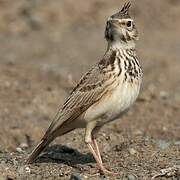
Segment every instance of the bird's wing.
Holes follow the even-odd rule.
[[[98,63],[89,71],[81,78],[79,82],[72,91],[67,99],[63,105],[62,109],[59,110],[51,124],[46,132],[45,137],[49,136],[51,134],[57,130],[62,124],[67,123],[68,124],[78,117],[92,105],[102,98],[107,92],[109,88],[106,88],[111,85],[114,81],[113,75],[114,63],[116,59],[116,53],[113,51],[109,51],[109,52],[105,54],[101,61]]]
[[[80,79],[79,83],[76,86],[72,91],[67,99],[63,105],[62,109],[57,113],[53,121],[50,126],[46,132],[45,137],[49,136],[51,134],[56,130],[62,125],[63,122],[68,123],[72,121],[78,117],[85,111],[93,104],[97,102],[103,96],[107,93],[107,87],[109,83],[108,76],[108,74],[103,71],[101,64],[98,63]]]

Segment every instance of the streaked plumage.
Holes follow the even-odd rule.
[[[97,133],[102,126],[108,122],[112,121],[119,117],[126,112],[136,99],[139,93],[142,79],[142,70],[136,55],[135,46],[135,42],[138,38],[138,34],[135,25],[128,12],[131,3],[126,3],[120,11],[109,18],[106,25],[105,37],[108,42],[108,47],[106,52],[102,59],[89,70],[80,80],[76,87],[74,88],[65,102],[62,108],[56,115],[53,121],[41,141],[27,160],[28,163],[32,163],[46,146],[57,137],[67,133],[77,128],[86,128],[85,137],[85,141],[88,145],[96,160],[100,169],[105,173],[108,171],[104,168],[97,144],[95,140]]]

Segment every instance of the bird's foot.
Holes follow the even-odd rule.
[[[106,169],[104,166],[100,168],[100,173],[105,175],[109,175],[116,176],[120,174],[118,172],[114,172],[110,170]]]

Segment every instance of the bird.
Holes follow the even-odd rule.
[[[142,67],[140,65],[136,51],[136,42],[139,38],[138,32],[133,19],[131,17],[129,11],[131,4],[132,3],[126,2],[119,11],[109,17],[106,22],[105,33],[105,38],[107,42],[107,48],[104,55],[100,59],[88,72],[84,74],[77,84],[73,89],[60,109],[55,116],[55,117],[39,143],[28,157],[26,163],[30,164],[34,162],[42,151],[56,138],[66,134],[76,129],[84,128],[85,130],[84,140],[97,163],[98,169],[104,174],[112,172],[104,166],[99,147],[96,140],[100,129],[106,124],[115,120],[123,116],[129,109],[136,100],[139,94],[141,87],[143,75]]]

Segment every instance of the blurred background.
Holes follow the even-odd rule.
[[[34,146],[39,140],[50,123],[52,118],[67,96],[69,92],[80,77],[85,72],[95,63],[100,60],[106,49],[107,44],[104,38],[104,29],[107,18],[121,8],[125,1],[111,0],[93,0],[89,1],[79,0],[38,0],[0,0],[0,152],[15,152],[20,145],[26,145],[28,150]],[[156,1],[144,0],[140,0],[136,1],[132,0],[131,14],[134,19],[140,35],[140,40],[138,41],[137,48],[140,60],[144,70],[144,79],[143,86],[140,97],[133,108],[121,120],[111,124],[103,129],[101,135],[107,136],[109,134],[111,141],[105,142],[108,138],[102,139],[106,144],[111,143],[104,151],[108,153],[111,149],[119,144],[119,138],[124,139],[121,141],[128,141],[126,137],[134,138],[134,143],[136,147],[137,136],[145,137],[149,137],[157,140],[156,145],[161,148],[167,145],[170,155],[175,150],[168,147],[175,141],[179,149],[180,139],[180,31],[180,1],[176,0],[160,0]],[[82,147],[82,141],[83,135],[81,130],[73,133],[75,139],[68,136],[60,138],[56,142],[72,146],[76,148]],[[152,155],[157,149],[157,147],[152,144]],[[178,154],[173,155],[175,163],[178,156]],[[84,152],[88,152],[86,148],[83,144]]]

